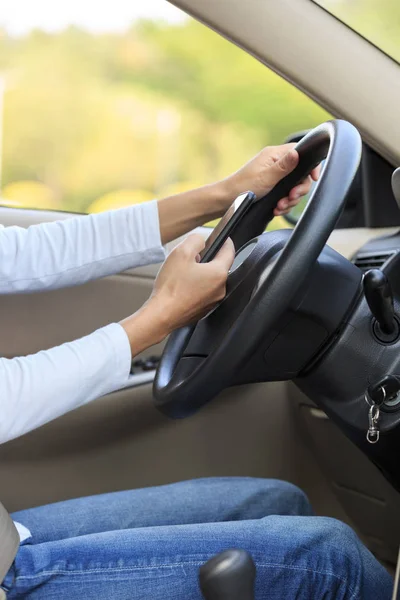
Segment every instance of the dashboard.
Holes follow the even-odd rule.
[[[358,250],[352,258],[352,262],[364,272],[374,268],[384,269],[396,254],[400,252],[400,231],[390,235],[371,239]]]

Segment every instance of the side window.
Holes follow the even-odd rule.
[[[282,143],[289,134],[312,127],[327,118],[327,114],[311,100],[253,58],[163,0],[153,0],[146,3],[116,1],[98,5],[95,11],[84,1],[62,9],[55,3],[38,2],[33,10],[30,0],[15,0],[2,9],[0,19],[0,193],[0,205],[81,212],[95,212],[141,202],[198,186],[224,177],[238,168],[265,145]]]

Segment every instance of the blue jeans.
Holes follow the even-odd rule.
[[[201,564],[220,551],[232,547],[248,549],[257,564],[256,600],[356,600],[390,600],[392,580],[385,570],[361,543],[349,527],[331,518],[313,517],[310,505],[303,492],[290,484],[279,481],[247,478],[221,478],[217,479],[202,479],[146,489],[115,493],[68,501],[15,513],[12,517],[30,529],[33,537],[19,549],[15,562],[4,583],[9,599],[42,600],[100,599],[121,600],[201,600],[198,584],[198,570]]]

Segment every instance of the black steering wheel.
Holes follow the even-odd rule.
[[[276,186],[267,196],[256,203],[243,221],[233,240],[236,248],[241,248],[236,256],[234,267],[228,278],[226,298],[208,315],[195,325],[177,330],[170,336],[163,353],[154,382],[155,405],[166,415],[177,418],[188,416],[234,382],[235,376],[249,361],[257,348],[274,329],[276,322],[288,308],[296,294],[306,281],[340,216],[350,187],[357,172],[361,156],[362,144],[360,136],[355,127],[343,120],[333,120],[323,124],[308,133],[296,146],[300,159],[297,168]],[[279,199],[283,197],[317,165],[326,158],[325,167],[303,214],[292,233],[285,236],[285,244],[277,246],[275,237],[270,234],[260,235],[271,217],[271,211]]]

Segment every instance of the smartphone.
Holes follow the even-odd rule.
[[[249,191],[239,195],[232,204],[209,236],[206,241],[205,247],[200,253],[200,262],[205,263],[210,262],[216,255],[222,247],[225,242],[232,234],[244,216],[256,200],[256,196],[253,192]]]

